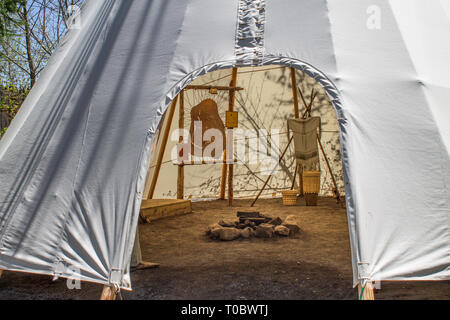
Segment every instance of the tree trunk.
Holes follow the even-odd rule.
[[[28,19],[28,11],[26,5],[24,5],[23,8],[23,19],[25,30],[26,49],[27,53],[27,60],[29,69],[30,81],[31,87],[33,87],[36,81],[36,70],[33,58],[32,52],[32,48],[31,31]]]

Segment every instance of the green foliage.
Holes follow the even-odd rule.
[[[29,91],[28,89],[20,89],[12,85],[7,86],[0,86],[0,112],[8,114],[11,119],[15,116],[26,97]],[[0,138],[6,132],[7,128],[0,128]]]
[[[27,0],[0,0],[0,40],[8,34],[11,30],[10,27],[17,24],[17,20],[15,15],[20,7],[20,6],[25,4]]]

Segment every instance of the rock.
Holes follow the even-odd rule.
[[[282,236],[289,236],[290,232],[290,230],[289,228],[285,226],[279,225],[280,226],[276,226],[274,231],[275,233],[276,234]]]
[[[221,220],[219,223],[220,226],[227,228],[234,228],[236,226],[238,222],[236,221],[225,220]]]
[[[237,217],[242,218],[259,218],[261,217],[259,212],[237,212]]]
[[[220,227],[212,229],[209,233],[210,238],[214,239],[218,239],[220,238],[221,230],[225,229],[224,228],[219,226]]]
[[[298,222],[298,217],[295,215],[290,215],[285,219],[284,223],[289,224],[295,224],[299,225]]]
[[[299,225],[297,216],[293,215],[291,215],[287,217],[282,225],[283,226],[287,227],[290,231],[290,235],[293,235],[297,233],[301,230]]]
[[[223,228],[219,231],[220,237],[219,235],[220,240],[225,241],[232,241],[237,239],[241,236],[241,232],[239,229],[233,228]]]
[[[246,227],[254,228],[256,226],[255,223],[252,222],[248,220],[243,221],[245,222],[240,222],[239,226],[240,225],[244,225]]]
[[[221,226],[220,225],[216,223],[217,224],[213,224],[209,226],[208,227],[206,233],[207,235],[211,235],[210,234],[213,229],[221,228]]]
[[[274,226],[270,224],[264,223],[256,227],[256,237],[263,238],[270,238],[273,236],[274,230]]]
[[[282,226],[287,227],[290,231],[290,235],[293,235],[297,233],[301,230],[299,226],[295,224],[289,224],[283,223]]]
[[[268,222],[273,225],[278,226],[282,224],[283,222],[281,218],[279,217],[275,218],[277,219],[273,219],[272,221]]]
[[[254,236],[255,235],[255,231],[252,228],[248,227],[246,228],[241,230],[241,237],[245,239],[248,239]]]
[[[241,224],[242,223],[252,223],[256,225],[262,224],[263,223],[267,223],[271,221],[272,221],[272,219],[267,217],[261,217],[259,218],[239,218]]]

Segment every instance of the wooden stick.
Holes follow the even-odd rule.
[[[296,176],[297,176],[298,168],[299,167],[297,163],[296,165],[295,168],[294,177],[293,175],[293,180],[291,188],[291,190],[293,190],[295,186]]]
[[[154,194],[159,176],[160,171],[162,164],[163,159],[166,148],[167,143],[169,136],[172,123],[176,107],[178,100],[178,95],[173,101],[169,110],[168,109],[169,115],[169,116],[167,120],[168,121],[164,132],[163,137],[161,148],[158,155],[157,163],[152,179],[149,195],[148,199],[153,199]]]
[[[3,272],[4,271],[0,269],[0,279],[1,279]]]
[[[291,70],[291,80],[293,95],[294,107],[294,111],[295,119],[299,119],[300,116],[299,111],[299,105],[298,94],[296,76],[296,69],[292,67]]]
[[[358,299],[361,300],[375,300],[374,294],[374,290],[373,286],[371,282],[368,282],[364,288],[363,288],[361,284],[358,284]]]
[[[225,196],[227,181],[227,175],[228,171],[227,158],[226,149],[225,147],[223,159],[222,174],[221,183],[220,200],[225,200]]]
[[[323,147],[319,134],[317,134],[317,139],[321,150],[324,157],[330,174],[332,179],[333,184],[335,189],[334,191],[337,197],[337,200],[340,201],[340,195],[335,178],[333,173],[328,159]]]
[[[301,89],[299,88],[301,87],[297,87],[301,97],[303,104],[306,110],[308,108],[308,104],[306,102],[305,98]]]
[[[100,299],[100,300],[105,301],[112,301],[116,300],[117,296],[117,293],[114,287],[108,286],[105,285],[102,292]]]
[[[234,163],[230,163],[228,169],[228,199],[230,208],[233,204],[233,200],[234,194],[233,186],[234,168]],[[234,145],[233,128],[229,128],[228,136],[229,142],[231,146],[230,150],[232,154],[228,155],[232,160],[234,156]],[[234,113],[236,90],[232,89],[230,91],[229,111]],[[230,87],[235,88],[237,84],[238,68],[233,68],[232,73],[232,79]]]
[[[304,114],[303,115],[303,119],[307,119],[309,114],[309,117],[311,117],[311,110],[313,106],[313,104],[318,94],[312,89],[311,95],[311,99],[310,103],[307,108]]]
[[[177,192],[177,199],[182,200],[184,199],[184,164],[182,164],[178,166]],[[185,123],[184,96],[184,89],[180,94],[179,120],[179,126],[180,132],[185,128],[184,121]],[[179,143],[183,143],[183,137],[180,137]],[[185,156],[183,153],[183,157]],[[183,151],[184,153],[184,148]]]
[[[241,91],[245,88],[237,87],[235,85],[225,86],[213,86],[195,85],[188,85],[185,90],[208,90],[215,89],[219,91]]]
[[[265,182],[262,188],[259,192],[257,196],[251,205],[252,208],[256,203],[272,177],[275,170],[276,169],[274,169]],[[279,163],[281,163],[291,144],[293,140],[293,135],[290,139],[288,144],[282,154],[280,158]]]

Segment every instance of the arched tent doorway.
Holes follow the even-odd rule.
[[[345,128],[346,122],[342,115],[342,104],[340,100],[338,91],[332,82],[321,72],[309,65],[300,61],[291,59],[282,59],[278,60],[274,59],[269,61],[258,67],[248,66],[242,66],[237,73],[240,76],[236,86],[245,88],[249,86],[243,84],[242,75],[247,74],[251,75],[260,72],[270,73],[271,70],[284,70],[283,77],[287,77],[286,81],[290,86],[286,94],[290,101],[285,103],[290,106],[283,110],[285,111],[289,108],[289,112],[283,114],[284,118],[294,117],[295,104],[293,95],[292,86],[291,71],[296,72],[296,77],[301,78],[296,85],[302,85],[302,82],[308,82],[312,83],[312,87],[320,87],[321,93],[327,97],[327,102],[336,122],[337,144],[342,143],[341,150],[337,149],[338,153],[342,152],[342,157],[338,161],[343,161],[343,165],[339,174],[341,181],[340,185],[343,190],[341,192],[349,195],[350,183],[345,183],[343,179],[346,175],[347,169],[345,159]],[[213,87],[230,85],[229,83],[232,78],[232,68],[228,65],[217,64],[219,65],[208,66],[200,69],[186,77],[189,81],[183,79],[169,95],[175,97],[185,89],[192,85],[210,85]],[[165,192],[160,193],[156,192],[153,197],[157,199],[176,197],[177,190],[176,185],[176,176],[168,174],[170,170],[164,170],[158,183],[163,183]],[[147,173],[147,180],[144,197],[148,194],[151,183],[155,176],[155,169],[161,142],[161,136],[159,140],[155,141],[156,148],[153,147],[153,153],[149,163],[149,170]],[[199,190],[197,187],[193,192],[185,194],[186,198],[196,198],[202,196],[208,198],[219,198],[220,174],[214,183],[216,187],[213,193],[196,194]],[[325,174],[329,180],[327,184],[331,184],[331,179],[329,175],[322,155],[321,160],[324,174],[321,179],[324,186]],[[178,111],[180,107],[175,105],[175,117],[172,122],[172,130],[176,129],[179,122],[178,115]],[[196,98],[183,96],[185,100],[193,100],[198,102],[203,98],[212,96],[210,92],[208,92],[202,96]],[[160,123],[158,134],[161,135],[167,128],[167,121]],[[175,166],[171,163],[169,158],[165,158],[163,162],[168,168],[172,167],[172,173]],[[166,155],[171,153],[171,149],[177,144],[177,141],[173,141],[166,151]],[[250,191],[243,196],[254,197],[258,189]],[[228,105],[227,96],[225,100],[226,107],[222,108],[221,117],[225,118],[224,112]],[[298,97],[302,115],[305,110],[299,95]],[[347,197],[347,204],[352,209],[351,197]],[[169,98],[166,102],[166,107],[171,106],[172,100]],[[172,188],[166,186],[168,181],[172,181]],[[322,191],[328,191],[327,195],[331,195],[331,188]],[[196,104],[196,103],[189,101],[190,108]],[[283,141],[280,145],[284,147],[288,141]],[[309,92],[306,101],[312,98]],[[215,172],[220,171],[215,163]],[[267,192],[274,192],[272,188]],[[202,168],[209,166],[203,164]],[[286,186],[281,186],[281,189],[286,188]],[[287,121],[283,121],[284,127]],[[291,185],[291,179],[287,184]],[[349,227],[351,228],[350,220],[349,218]],[[320,107],[315,110],[316,114]],[[240,100],[237,104],[239,108]],[[187,109],[183,111],[189,113]],[[203,175],[202,179],[206,179]]]
[[[328,97],[335,112],[338,125],[341,148],[341,153],[343,177],[345,181],[345,192],[348,196],[346,199],[349,209],[354,207],[351,197],[351,183],[347,179],[350,168],[348,160],[346,127],[347,121],[343,112],[343,104],[337,88],[331,80],[323,73],[309,64],[297,59],[284,57],[265,59],[262,63],[256,64],[247,64],[239,65],[242,68],[277,66],[285,67],[297,70],[308,76],[322,88]],[[192,72],[177,83],[168,93],[159,110],[158,124],[148,129],[154,136],[162,124],[163,117],[173,100],[190,84],[198,78],[210,73],[220,70],[230,70],[234,68],[238,65],[237,61],[228,61],[207,65]],[[146,177],[144,183],[148,186],[141,188],[144,190],[149,187],[148,183],[151,178],[148,171],[151,151],[156,151],[152,140],[148,140],[150,147],[143,148],[143,154],[140,158],[148,162],[141,165],[141,170],[146,170],[140,174]]]

